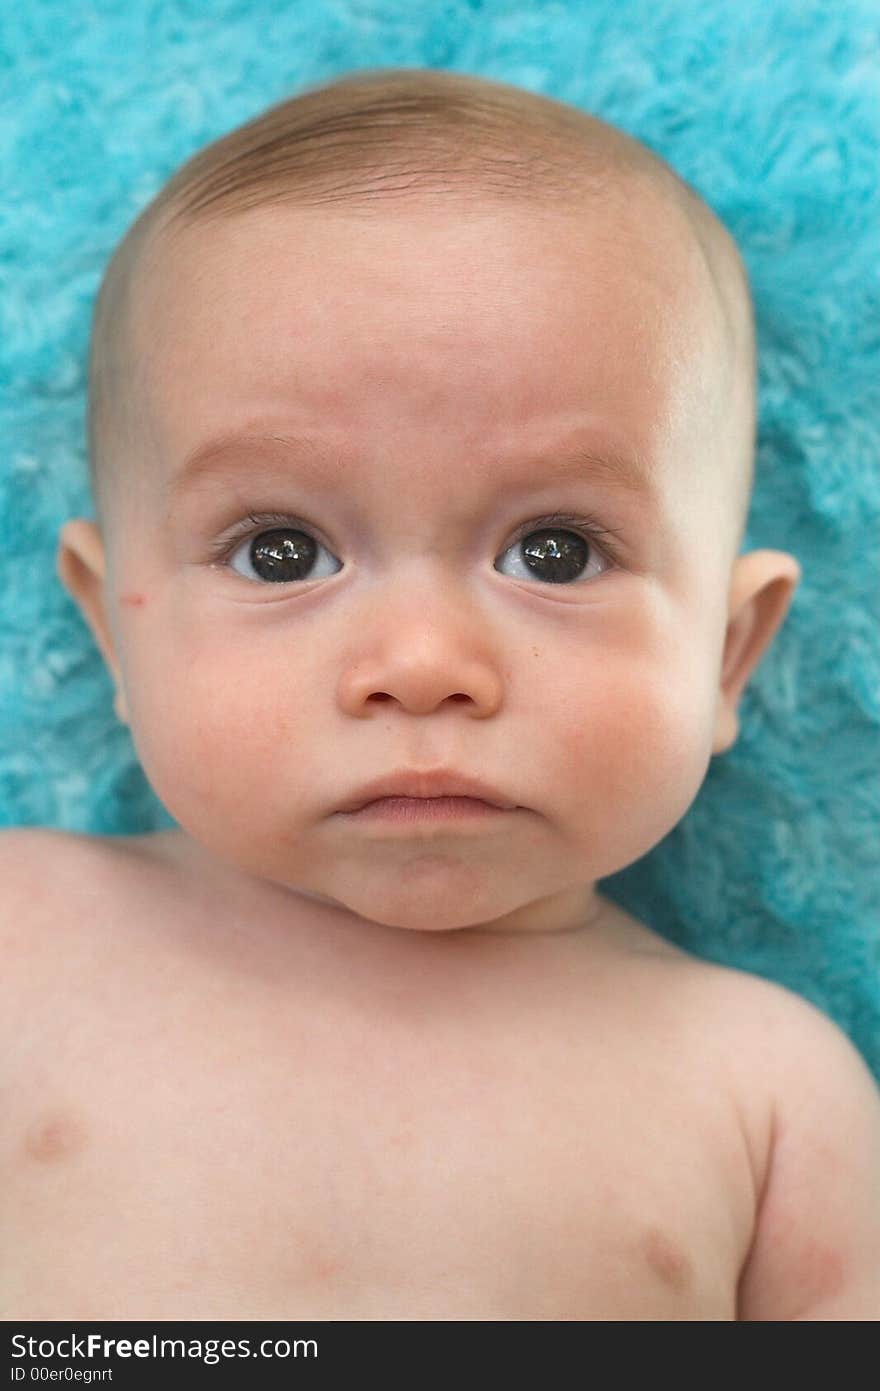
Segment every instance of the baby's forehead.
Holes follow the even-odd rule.
[[[720,323],[701,249],[685,218],[661,189],[619,190],[616,207],[604,202],[600,239],[569,234],[583,210],[547,210],[467,201],[468,235],[463,211],[445,201],[379,205],[358,219],[314,208],[304,215],[297,209],[256,210],[235,220],[190,224],[154,247],[149,279],[139,297],[146,311],[132,363],[150,364],[138,388],[168,470],[189,452],[194,434],[206,435],[193,411],[194,390],[212,401],[205,420],[234,415],[270,381],[297,382],[297,392],[283,391],[284,405],[306,418],[319,391],[346,397],[339,420],[322,418],[322,434],[347,420],[379,419],[382,403],[363,406],[357,383],[374,379],[379,354],[390,408],[402,406],[401,431],[421,416],[409,404],[438,394],[451,403],[459,432],[501,421],[505,430],[546,414],[589,405],[590,393],[606,401],[608,416],[626,414],[634,441],[651,428],[641,404],[649,395],[676,432],[720,393]],[[696,371],[666,368],[669,356],[696,357]],[[629,366],[611,367],[619,343],[628,343]],[[573,366],[553,367],[560,345],[567,342]],[[429,263],[430,293],[422,303],[420,263]],[[515,274],[500,273],[498,296],[491,279],[505,259]],[[510,253],[509,238],[523,238],[528,254]],[[493,363],[489,376],[473,374],[475,362]],[[523,344],[532,343],[525,383]],[[614,374],[621,369],[629,380],[619,388]],[[227,336],[227,325],[238,318],[240,330]],[[639,418],[627,412],[627,402],[637,404]],[[414,276],[403,263],[410,259],[418,265]],[[486,246],[498,228],[499,247]],[[666,307],[670,294],[682,311]],[[387,291],[373,302],[376,284]],[[557,281],[556,260],[565,268]]]
[[[731,381],[748,357],[748,285],[733,240],[704,203],[662,163],[655,166],[646,148],[644,161],[609,165],[601,188],[572,186],[556,200],[512,196],[494,198],[466,181],[438,189],[428,188],[403,198],[389,190],[368,199],[348,198],[323,206],[310,205],[309,216],[319,228],[342,215],[351,244],[363,261],[382,243],[358,235],[363,227],[392,227],[396,219],[422,208],[430,220],[488,217],[487,234],[480,251],[491,271],[493,258],[492,219],[506,226],[515,222],[527,237],[531,227],[548,232],[552,243],[554,222],[582,219],[585,227],[601,226],[605,245],[623,269],[619,281],[605,279],[605,290],[636,280],[648,264],[657,278],[669,280],[681,321],[694,326],[702,345],[700,372]],[[152,332],[151,311],[165,282],[196,282],[208,297],[223,294],[233,306],[242,262],[221,263],[222,287],[216,278],[214,252],[231,236],[247,239],[263,212],[278,211],[284,247],[295,257],[294,223],[283,223],[284,212],[297,214],[299,199],[288,199],[285,207],[269,203],[219,216],[181,215],[173,204],[145,232],[128,267],[127,320],[125,351],[117,354],[117,362],[126,361],[129,380],[123,389],[133,397],[143,392],[139,377],[146,358],[162,352],[168,336]],[[585,286],[603,277],[602,264],[585,254],[580,277]],[[663,353],[664,345],[648,337],[643,345],[646,354]],[[320,236],[313,265],[321,283]],[[202,275],[203,262],[211,263],[211,276]],[[260,263],[255,254],[247,275]]]
[[[357,264],[365,266],[384,257],[383,239],[361,235],[370,226],[387,229],[391,241],[397,225],[423,218],[428,239],[433,228],[484,220],[485,234],[474,252],[491,276],[496,236],[509,244],[512,227],[518,227],[525,242],[535,244],[534,269],[553,253],[558,227],[580,226],[584,234],[584,252],[578,268],[584,286],[604,275],[601,244],[622,270],[606,283],[622,287],[654,262],[656,279],[674,282],[675,296],[684,310],[719,311],[725,328],[733,317],[727,302],[737,290],[729,270],[738,253],[717,245],[717,234],[694,200],[694,207],[642,175],[630,175],[605,189],[600,205],[587,198],[540,206],[508,200],[501,204],[467,189],[409,200],[385,199],[368,208],[332,207],[328,209],[257,207],[223,219],[194,219],[158,228],[130,269],[131,320],[148,319],[154,292],[177,271],[188,282],[198,275],[200,263],[211,257],[213,292],[220,277],[224,278],[224,293],[235,294],[237,278],[251,280],[260,267],[258,258],[216,257],[217,249],[230,244],[260,246],[261,220],[275,218],[271,241],[288,251],[291,264],[300,250],[298,216],[319,229],[308,241],[308,255],[317,275],[340,245],[336,230],[342,225]],[[431,273],[437,284],[458,274],[457,264],[432,263]],[[422,251],[418,231],[404,254],[417,262]],[[532,267],[524,257],[521,266],[522,278],[528,279]],[[321,224],[334,232],[322,247]],[[590,235],[598,226],[602,239],[590,243]]]
[[[628,371],[658,393],[669,376],[662,363],[694,356],[704,396],[724,334],[700,248],[680,213],[641,215],[657,195],[644,194],[639,208],[603,209],[598,232],[579,210],[540,211],[469,202],[466,209],[428,203],[382,206],[365,218],[313,209],[256,210],[220,224],[192,225],[156,251],[150,273],[137,292],[139,318],[133,362],[145,365],[147,393],[178,405],[182,377],[194,374],[217,381],[220,362],[231,386],[256,389],[256,380],[305,383],[315,362],[342,376],[364,365],[364,380],[373,378],[382,360],[387,384],[402,361],[414,383],[456,385],[473,398],[483,382],[489,399],[503,379],[504,360],[509,358],[511,382],[524,344],[533,344],[528,373],[536,402],[547,377],[549,357],[566,341],[580,364],[580,381],[599,390],[613,369],[601,363],[601,345],[629,341],[639,356]],[[476,372],[476,364],[494,362],[494,381]],[[469,355],[474,367],[469,376],[463,362]]]

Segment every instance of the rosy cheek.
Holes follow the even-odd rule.
[[[143,607],[147,602],[147,598],[144,594],[136,593],[129,593],[120,596],[120,603],[133,607]]]
[[[559,750],[563,783],[581,791],[587,784],[607,815],[635,828],[633,818],[640,819],[640,835],[654,836],[656,821],[662,832],[680,816],[693,798],[705,773],[702,751],[704,715],[695,681],[682,680],[675,672],[645,661],[632,662],[600,670],[584,695],[579,719],[567,709],[564,748]]]

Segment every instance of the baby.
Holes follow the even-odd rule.
[[[736,742],[739,698],[785,617],[801,571],[788,553],[742,553],[754,451],[754,338],[748,282],[732,238],[686,183],[637,141],[592,116],[503,84],[438,72],[390,70],[347,77],[277,106],[191,158],[129,230],[104,277],[92,335],[88,441],[98,521],[70,520],[60,533],[59,574],[100,644],[146,777],[180,829],[109,839],[22,827],[2,834],[6,1150],[2,1175],[2,1312],[8,1319],[855,1320],[880,1318],[880,1099],[867,1067],[836,1025],[786,989],[684,953],[597,893],[595,885],[655,847],[692,805],[712,759]]]

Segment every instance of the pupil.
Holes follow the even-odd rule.
[[[283,582],[305,578],[314,563],[316,552],[316,544],[313,538],[299,531],[285,530],[264,533],[253,542],[251,548],[251,562],[255,570],[262,578],[278,582]]]
[[[561,531],[543,530],[532,533],[528,542],[521,544],[527,566],[542,579],[554,583],[562,583],[577,577],[585,565],[588,552],[588,543],[581,537],[573,533]],[[560,543],[556,538],[562,538]]]

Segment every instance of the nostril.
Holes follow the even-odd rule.
[[[388,701],[394,699],[389,693],[378,691],[371,694],[369,698],[375,701]],[[464,701],[469,702],[472,698],[465,693],[458,692],[450,695],[448,699],[458,702]]]

